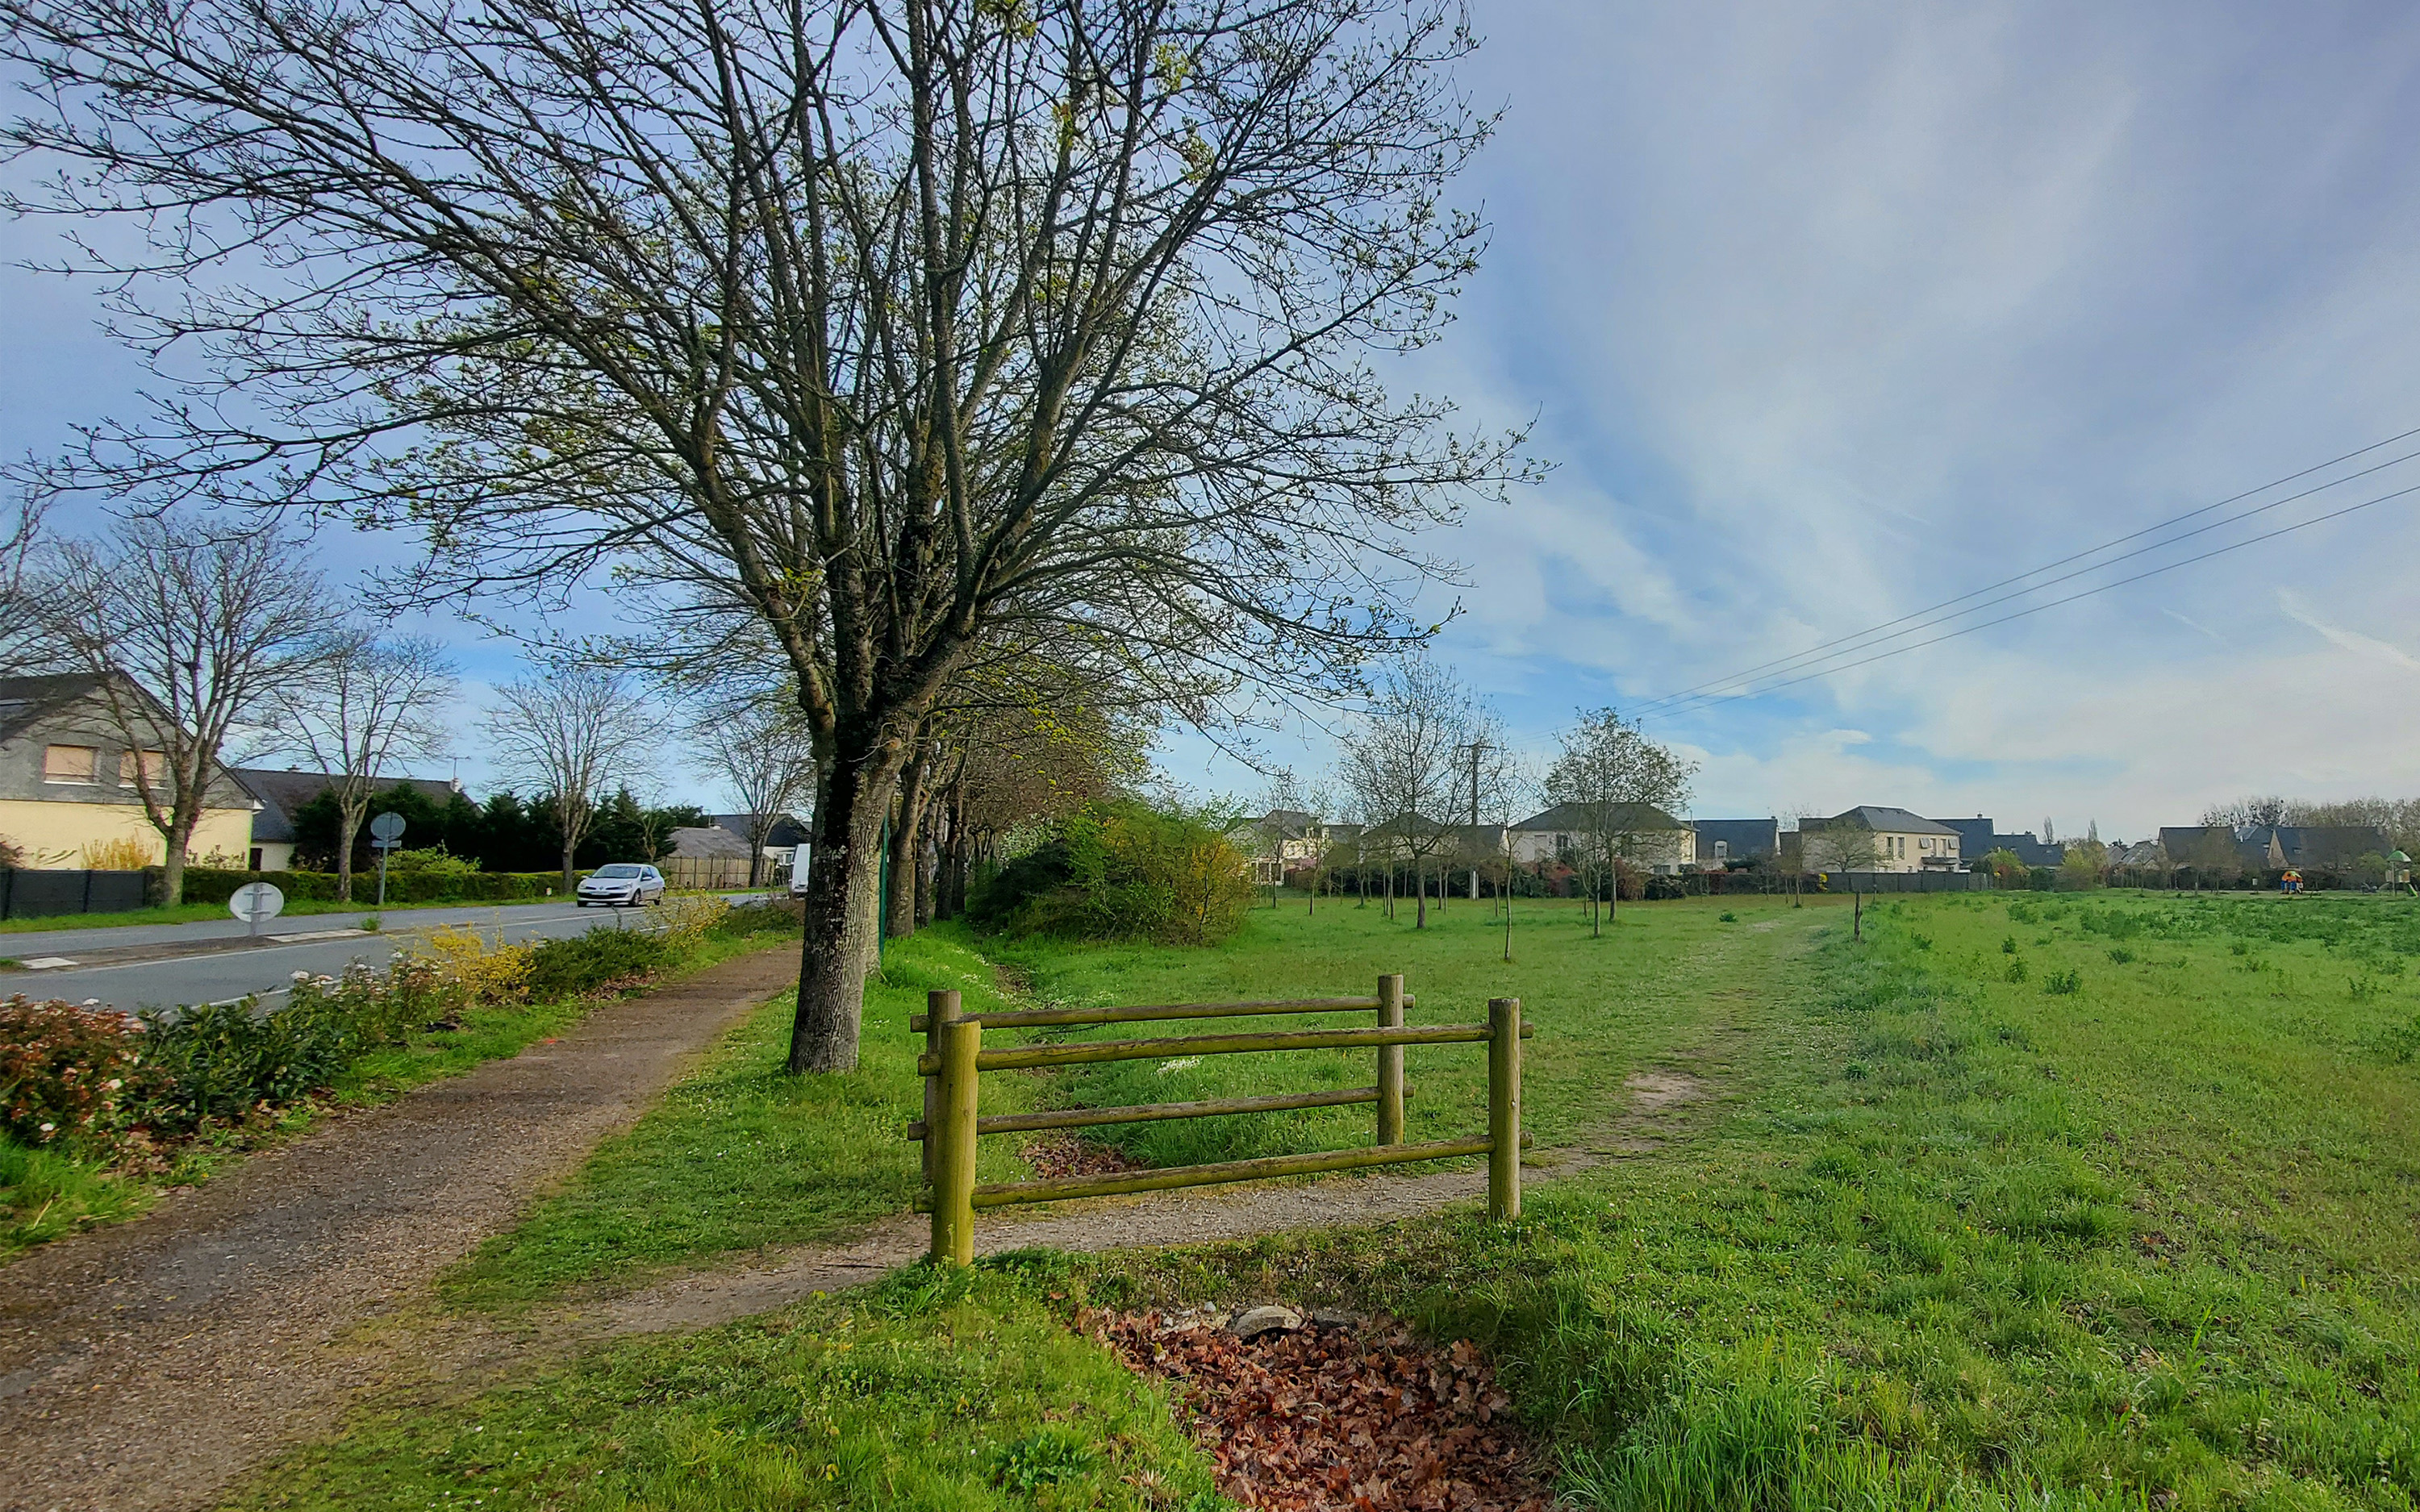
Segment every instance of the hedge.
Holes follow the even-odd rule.
[[[477,872],[469,874],[399,872],[389,874],[386,897],[389,903],[530,900],[563,895],[561,873]],[[261,872],[207,867],[188,867],[184,873],[183,900],[188,903],[225,903],[239,887],[260,881],[276,886],[287,899],[335,902],[338,896],[335,873],[294,871]],[[354,874],[354,903],[373,906],[378,899],[378,879],[375,871]]]

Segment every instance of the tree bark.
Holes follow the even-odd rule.
[[[346,800],[340,796],[339,805],[336,864],[338,901],[345,903],[352,901],[353,878],[353,848],[365,813],[366,802]]]
[[[847,1071],[857,1066],[864,982],[878,949],[878,890],[883,854],[881,829],[901,763],[896,743],[874,741],[864,749],[835,752],[815,814],[816,835],[805,898],[799,983],[787,1071],[796,1073]]]
[[[896,812],[890,835],[891,885],[885,938],[904,938],[914,933],[918,926],[918,901],[922,870],[921,840],[926,803],[925,781],[931,764],[927,750],[921,746],[898,777]]]

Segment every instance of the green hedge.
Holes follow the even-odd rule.
[[[464,874],[397,872],[389,875],[386,897],[389,903],[537,900],[564,894],[559,872],[478,872]],[[261,881],[276,886],[288,900],[336,901],[338,878],[332,872],[282,871],[267,872],[189,866],[184,874],[183,900],[187,903],[225,903],[239,887]],[[375,871],[354,875],[354,903],[373,905],[379,894]]]

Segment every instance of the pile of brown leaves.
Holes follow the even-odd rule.
[[[1026,1145],[1020,1152],[1032,1168],[1036,1178],[1049,1179],[1118,1173],[1143,1168],[1116,1148],[1087,1141],[1072,1134],[1047,1134]]]
[[[1466,1340],[1441,1350],[1418,1343],[1406,1330],[1385,1323],[1317,1325],[1241,1341],[1220,1325],[1223,1314],[1152,1313],[1091,1315],[1092,1329],[1136,1370],[1169,1381],[1198,1442],[1216,1458],[1220,1491],[1246,1506],[1310,1512],[1313,1509],[1419,1509],[1423,1512],[1545,1512],[1555,1505],[1527,1443],[1504,1414],[1510,1403],[1476,1350]]]

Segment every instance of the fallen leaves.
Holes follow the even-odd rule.
[[[1041,1137],[1026,1145],[1019,1153],[1031,1165],[1036,1178],[1047,1180],[1078,1176],[1112,1174],[1143,1168],[1116,1148],[1087,1141],[1070,1133]]]
[[[1554,1505],[1527,1443],[1506,1417],[1510,1400],[1496,1383],[1493,1370],[1466,1340],[1435,1350],[1391,1323],[1332,1324],[1238,1340],[1213,1313],[1088,1314],[1084,1321],[1134,1369],[1169,1383],[1195,1440],[1215,1457],[1221,1493],[1243,1505],[1282,1512],[1548,1512]]]

